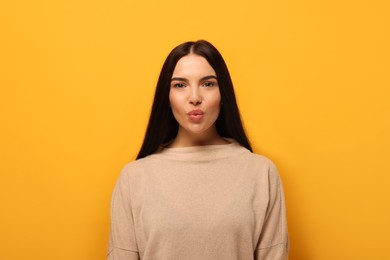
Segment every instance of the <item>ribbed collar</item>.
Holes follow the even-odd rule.
[[[159,158],[181,161],[185,161],[202,162],[215,160],[237,155],[245,153],[250,153],[250,151],[248,150],[233,139],[224,138],[230,142],[229,144],[211,145],[196,146],[175,148],[163,148],[156,153],[151,156],[154,157],[161,157]]]

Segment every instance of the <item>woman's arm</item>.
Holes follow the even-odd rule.
[[[269,201],[265,218],[261,233],[259,242],[254,255],[255,260],[284,260],[288,259],[289,245],[286,216],[286,208],[283,187],[277,170],[273,163],[270,164],[268,175],[269,173]]]
[[[133,217],[131,206],[130,193],[130,188],[126,165],[122,171],[119,177],[113,192],[111,203],[111,223],[109,239],[109,244],[107,254],[107,260],[138,260],[140,259],[137,246]]]

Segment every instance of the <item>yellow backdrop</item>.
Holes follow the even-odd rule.
[[[0,159],[0,192],[1,200],[0,231],[1,259],[13,260],[28,259],[51,260],[105,260],[109,225],[109,205],[112,189],[122,166],[135,158],[143,138],[158,74],[165,57],[174,46],[187,40],[208,39],[221,51],[231,71],[244,123],[256,151],[272,159],[278,167],[285,187],[292,260],[390,259],[389,243],[390,223],[390,152],[389,7],[386,1],[344,0],[312,1],[308,0],[246,1],[115,0],[111,1],[74,0],[62,1],[42,0],[3,1],[0,5]]]

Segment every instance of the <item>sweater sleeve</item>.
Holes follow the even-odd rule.
[[[130,191],[128,175],[126,170],[127,168],[125,165],[119,177],[113,192],[111,202],[111,223],[108,248],[107,253],[107,260],[140,260],[137,245],[132,210],[131,206]]]
[[[258,245],[255,251],[254,258],[256,260],[288,260],[289,244],[286,216],[285,201],[283,188],[277,169],[271,161],[268,174],[269,186],[269,200],[267,209]]]

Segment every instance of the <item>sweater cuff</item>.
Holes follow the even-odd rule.
[[[140,258],[138,252],[134,251],[127,250],[118,248],[114,248],[108,252],[107,256],[107,260],[140,260]]]
[[[282,243],[269,247],[264,248],[260,248],[255,251],[255,260],[288,260],[288,245],[285,244],[287,243]]]

